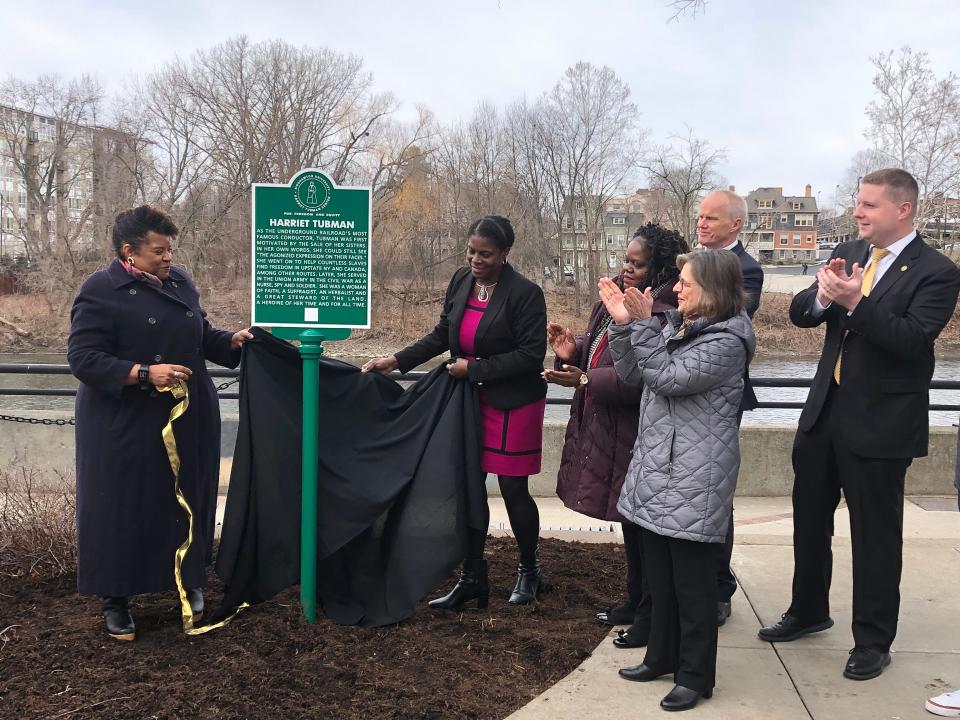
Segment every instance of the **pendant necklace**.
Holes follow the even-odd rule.
[[[477,281],[477,286],[480,288],[477,297],[478,301],[482,302],[486,302],[489,298],[489,294],[486,289],[495,287],[499,283],[493,283],[488,285],[484,285],[478,282]]]

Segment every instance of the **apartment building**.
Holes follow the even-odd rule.
[[[58,237],[81,243],[90,239],[84,228],[94,206],[96,142],[100,129],[91,127],[68,127],[53,118],[10,107],[0,106],[0,262],[12,262],[29,258],[31,254],[53,245]]]

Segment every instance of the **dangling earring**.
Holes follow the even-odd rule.
[[[131,266],[135,266],[135,262],[133,257],[132,256],[128,256],[127,261]]]

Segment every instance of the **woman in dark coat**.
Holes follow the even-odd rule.
[[[172,243],[179,231],[168,215],[148,205],[119,213],[113,229],[113,243],[117,256],[109,266],[86,278],[73,304],[67,359],[80,384],[76,399],[78,586],[80,594],[103,596],[106,629],[116,639],[133,640],[136,632],[128,601],[131,595],[175,589],[174,554],[187,537],[188,518],[175,497],[174,476],[161,433],[178,399],[161,389],[185,383],[189,393],[189,409],[172,423],[180,465],[180,488],[194,515],[193,541],[182,563],[182,578],[195,617],[202,613],[205,566],[211,562],[219,467],[220,423],[218,398],[205,366],[206,359],[231,368],[239,364],[241,344],[251,335],[245,329],[233,334],[210,327],[196,288],[186,271],[172,266]]]
[[[548,338],[556,356],[555,369],[544,371],[548,382],[575,388],[557,482],[557,494],[567,507],[594,518],[622,523],[627,564],[627,599],[596,615],[600,621],[611,625],[632,623],[628,630],[620,632],[614,643],[619,648],[643,647],[646,643],[650,627],[650,601],[643,575],[639,528],[623,519],[616,507],[637,436],[638,416],[642,387],[624,384],[617,375],[609,349],[607,332],[612,320],[601,301],[594,305],[585,333],[575,338],[569,330],[554,323],[548,323]],[[676,257],[689,250],[681,235],[654,223],[650,223],[637,230],[627,247],[622,271],[616,281],[621,288],[650,286],[655,300],[653,311],[665,323],[664,312],[676,308]]]
[[[508,601],[513,604],[526,604],[536,599],[543,578],[536,558],[539,533],[539,511],[528,489],[528,476],[540,472],[546,385],[541,376],[546,348],[546,307],[542,289],[513,269],[506,260],[515,238],[509,219],[489,215],[474,222],[467,232],[467,266],[457,270],[449,284],[439,322],[431,333],[398,353],[366,363],[362,370],[388,373],[398,369],[405,372],[446,351],[451,351],[448,369],[452,376],[477,384],[482,432],[481,471],[498,475],[500,488],[520,553],[517,583]],[[476,598],[479,608],[487,605],[489,592],[486,562],[483,558],[488,520],[482,529],[470,529],[467,553],[458,583],[449,594],[430,602],[431,608],[455,609]]]

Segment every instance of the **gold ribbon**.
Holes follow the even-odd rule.
[[[198,627],[194,626],[194,615],[188,599],[182,578],[181,564],[193,542],[194,514],[182,492],[180,484],[180,460],[173,428],[173,422],[185,414],[189,406],[189,395],[187,381],[181,380],[174,384],[162,387],[157,386],[158,391],[171,393],[174,398],[180,400],[171,410],[168,421],[162,431],[163,441],[174,477],[174,487],[176,499],[188,517],[188,532],[184,543],[179,546],[175,553],[174,566],[175,581],[179,595],[183,630],[186,635],[200,635],[222,627],[228,624],[244,609],[249,605],[245,603],[241,604],[230,616],[215,624]]]

